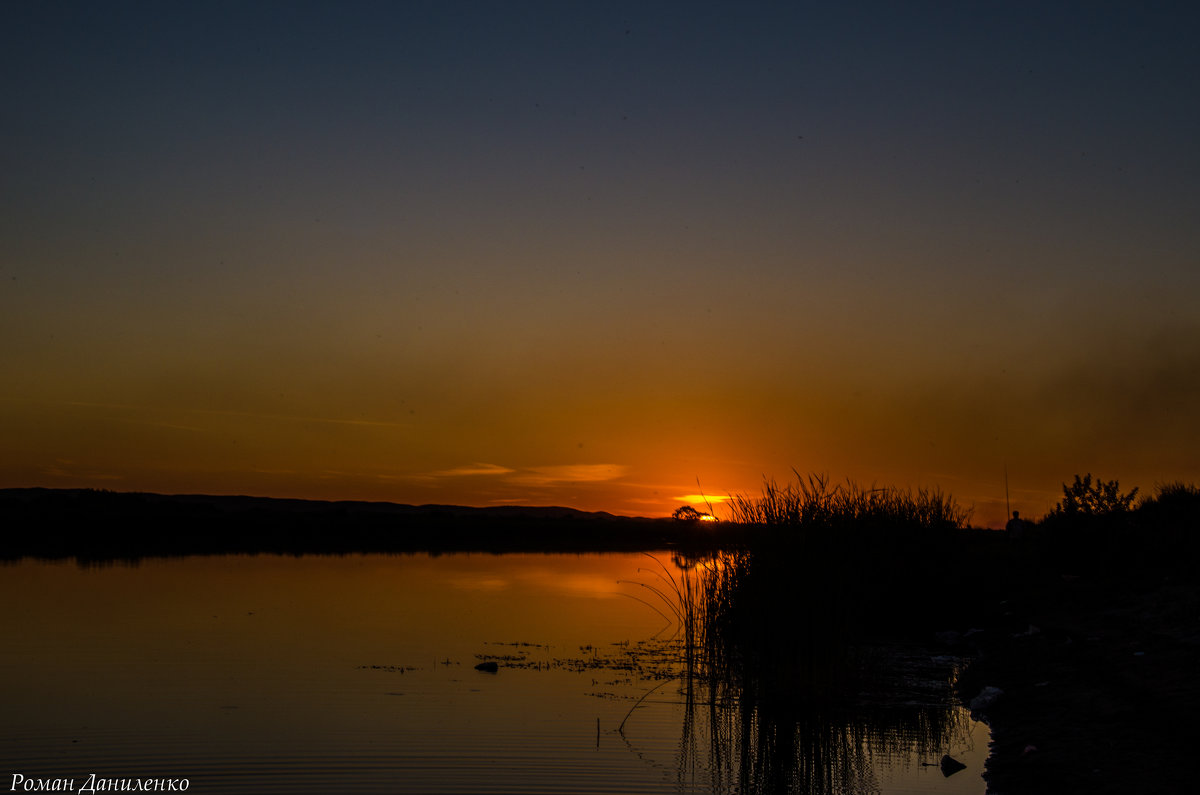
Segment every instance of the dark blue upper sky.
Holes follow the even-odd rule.
[[[76,469],[139,482],[136,473],[168,470],[206,485],[221,471],[241,490],[285,490],[258,472],[309,480],[322,441],[296,447],[289,430],[263,431],[254,456],[193,440],[124,439],[111,418],[75,417],[86,451],[52,434],[55,401],[127,410],[397,422],[422,405],[429,422],[388,442],[339,441],[334,492],[381,494],[380,471],[403,500],[420,477],[483,463],[513,480],[488,499],[518,499],[521,474],[575,465],[627,486],[624,506],[710,471],[718,491],[789,465],[899,480],[956,479],[975,489],[1002,458],[1027,461],[1038,478],[1065,479],[1077,468],[1126,466],[1149,478],[1189,465],[1169,440],[1198,429],[1185,406],[1197,395],[1200,150],[1198,12],[1184,3],[20,3],[0,10],[4,182],[0,187],[0,330],[9,343],[0,363],[11,390],[4,423],[24,431],[4,475],[14,482]],[[1150,404],[1163,428],[1098,446],[1097,433]],[[243,432],[174,415],[155,421],[217,439]],[[682,392],[671,371],[721,374]],[[596,383],[614,385],[608,400],[596,401]],[[115,446],[142,450],[131,460],[109,451]]]

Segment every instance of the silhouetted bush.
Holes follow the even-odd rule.
[[[1093,481],[1091,472],[1082,477],[1076,474],[1073,485],[1063,484],[1063,498],[1051,511],[1051,516],[1100,516],[1129,511],[1140,489],[1136,488],[1126,494],[1121,494],[1117,479],[1106,482],[1097,479]]]
[[[1173,482],[1158,486],[1155,496],[1144,499],[1135,511],[1138,537],[1131,541],[1140,551],[1144,564],[1193,578],[1200,576],[1195,569],[1200,562],[1200,488],[1192,484]]]
[[[1064,485],[1064,499],[1041,521],[1038,551],[1048,564],[1056,566],[1065,572],[1098,575],[1126,574],[1130,577],[1154,577],[1168,574],[1195,576],[1196,557],[1200,549],[1200,489],[1193,485],[1176,482],[1158,486],[1156,495],[1134,502],[1139,490],[1122,493],[1116,480],[1106,482],[1095,480],[1089,475],[1077,476],[1071,486]]]

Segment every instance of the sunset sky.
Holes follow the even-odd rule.
[[[925,2],[829,3],[477,2],[17,2],[0,8],[0,203],[0,485],[473,504],[551,504],[637,515],[666,515],[691,494],[757,493],[763,477],[815,471],[868,484],[940,487],[975,509],[976,524],[1003,523],[1006,467],[1012,507],[1035,517],[1052,507],[1062,483],[1085,471],[1151,492],[1157,481],[1200,481],[1200,15],[1184,3]]]

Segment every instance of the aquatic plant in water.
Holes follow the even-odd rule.
[[[690,711],[707,712],[706,728],[714,771],[724,770],[740,791],[855,791],[870,784],[872,753],[897,754],[906,750],[937,758],[961,729],[947,679],[949,671],[919,698],[900,701],[891,696],[908,685],[899,679],[896,647],[867,642],[902,625],[931,600],[945,599],[937,573],[947,565],[952,534],[966,527],[970,513],[937,489],[861,488],[852,482],[833,486],[824,475],[798,475],[786,486],[766,480],[761,497],[734,496],[731,500],[732,522],[758,527],[743,547],[697,562],[687,572],[687,589],[680,583],[670,591],[689,600],[676,614],[697,626],[684,630],[685,643],[692,644],[683,691]],[[937,666],[926,666],[925,676],[937,678]]]
[[[669,640],[679,644],[677,678],[684,709],[678,764],[681,779],[702,768],[716,791],[767,792],[786,791],[853,792],[873,789],[878,759],[937,758],[964,735],[964,718],[953,708],[949,667],[921,652],[907,653],[901,646],[873,643],[858,632],[855,614],[865,603],[836,599],[833,585],[810,568],[775,553],[779,549],[768,544],[687,560],[677,559],[675,572],[656,559],[654,568],[639,570],[653,580],[642,584],[677,623]],[[650,697],[659,698],[667,683],[658,681],[631,707],[620,729],[636,732],[636,713]]]

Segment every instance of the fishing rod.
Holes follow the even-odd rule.
[[[1009,487],[1008,478],[1007,465],[1005,462],[1004,468],[1006,499],[1006,519],[1012,515],[1009,494]]]

